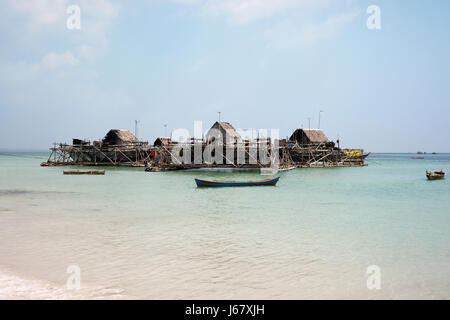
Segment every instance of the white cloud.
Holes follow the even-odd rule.
[[[101,33],[103,33],[111,27],[111,25],[119,15],[120,7],[116,3],[109,0],[80,0],[78,1],[81,11],[82,29],[84,33],[91,35],[95,35]]]
[[[261,28],[263,37],[267,41],[269,47],[284,49],[310,45],[317,41],[329,38],[336,35],[359,14],[355,10],[354,0],[337,0],[333,1],[327,0],[169,0],[173,3],[194,9],[201,16],[223,16],[230,23],[236,25],[245,25],[260,20],[266,20]]]
[[[45,59],[45,65],[49,67],[55,67],[62,64],[71,65],[87,62],[93,62],[104,53],[108,46],[108,33],[120,13],[120,6],[113,0],[33,0],[7,0],[0,4],[0,10],[4,11],[10,21],[20,21],[15,29],[11,29],[13,42],[11,48],[15,46],[21,50],[26,50],[28,54],[27,60],[29,64],[39,59],[46,52],[55,52],[64,48],[64,54],[50,54]],[[74,4],[80,6],[81,18],[81,30],[67,30],[66,22],[70,15],[67,11],[67,7]],[[8,26],[8,22],[3,22],[4,29]]]
[[[120,7],[114,0],[31,0],[8,0],[0,6],[1,10],[8,12],[11,21],[21,21],[18,28],[12,30],[22,42],[26,41],[30,43],[30,47],[36,45],[36,40],[42,38],[47,41],[53,39],[70,47],[79,46],[87,44],[91,45],[91,56],[94,52],[94,49],[103,49],[107,47],[107,33],[119,15]],[[81,30],[68,30],[66,21],[71,14],[67,12],[67,8],[72,5],[76,5],[80,7]]]
[[[36,77],[42,76],[42,72],[46,70],[52,70],[61,67],[69,67],[78,65],[81,62],[69,51],[62,53],[57,53],[51,52],[47,54],[37,63],[29,63],[24,61],[14,62],[8,62],[0,65],[0,83],[7,85],[15,85],[36,79]]]
[[[10,22],[19,21],[13,28],[7,31],[12,33],[10,45],[5,46],[5,51],[10,53],[21,52],[20,59],[14,59],[7,61],[0,61],[0,83],[6,85],[13,85],[56,75],[66,72],[69,67],[81,78],[89,78],[93,77],[93,71],[89,69],[89,64],[95,62],[96,58],[104,53],[108,46],[107,33],[119,14],[120,8],[114,0],[31,0],[6,0],[0,3],[0,9],[7,19],[0,26],[5,32]],[[81,10],[82,30],[67,30],[66,21],[69,16],[66,9],[73,4],[79,5]],[[85,64],[84,68],[73,68]]]
[[[67,19],[68,15],[66,11],[69,6],[74,4],[80,6],[82,19],[87,19],[90,24],[94,20],[99,20],[98,24],[105,22],[104,19],[112,19],[116,18],[119,12],[119,6],[114,3],[110,0],[80,0],[76,1],[64,0],[8,0],[9,7],[15,12],[26,16],[29,22],[33,27],[46,26],[46,25],[59,24]]]
[[[287,19],[266,30],[265,35],[269,43],[269,46],[281,49],[287,49],[302,46],[307,46],[312,44],[317,41],[329,38],[340,32],[345,25],[355,19],[360,14],[356,12],[347,12],[341,14],[329,17],[325,21],[316,23],[312,22],[307,24],[300,24],[294,20]]]
[[[71,52],[70,51],[66,51],[66,52],[60,54],[54,53],[50,53],[43,57],[42,64],[45,67],[53,69],[54,68],[64,65],[71,65],[73,66],[79,64],[79,60],[75,58]]]
[[[261,18],[270,16],[284,10],[289,9],[287,8],[306,2],[310,2],[307,0],[246,0],[241,1],[237,0],[229,0],[227,1],[208,1],[205,6],[204,10],[209,13],[214,14],[219,14],[224,13],[231,17],[231,21],[239,23],[245,23]]]
[[[171,0],[171,2],[182,5],[190,6],[198,8],[202,15],[211,15],[215,16],[220,15],[224,15],[233,23],[242,24],[250,22],[258,19],[271,17],[273,15],[287,11],[293,8],[301,9],[302,8],[322,7],[329,2],[326,0]]]
[[[57,1],[51,0],[35,0],[31,1],[27,0],[8,0],[9,4],[12,9],[17,12],[26,15],[29,19],[31,26],[37,26],[53,24],[65,20],[66,8],[68,4],[68,0],[61,0]]]

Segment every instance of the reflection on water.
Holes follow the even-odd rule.
[[[38,167],[43,158],[0,156],[0,298],[163,298],[288,298],[449,298],[448,244],[450,239],[450,204],[448,200],[449,182],[445,180],[428,183],[424,173],[426,168],[450,170],[449,155],[435,155],[438,159],[413,160],[403,155],[371,155],[368,167],[299,169],[283,173],[277,187],[204,189],[196,189],[194,177],[218,180],[261,179],[256,172],[162,172],[148,173],[139,168],[107,168],[106,176],[63,176],[62,168]],[[366,288],[366,267],[376,264],[381,268],[383,289],[371,291]],[[64,288],[68,275],[65,271],[69,265],[78,265],[81,271],[82,290],[74,292]]]
[[[56,194],[72,193],[72,194],[76,192],[71,192],[51,191],[44,191],[46,190],[38,191],[34,190],[14,189],[3,189],[5,190],[0,190],[0,196],[17,195],[34,194],[32,195],[52,194]]]

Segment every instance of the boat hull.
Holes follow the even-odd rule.
[[[195,179],[195,181],[197,185],[197,187],[235,187],[258,186],[275,186],[277,183],[280,177],[279,177],[272,179],[268,179],[256,181],[211,181],[207,180]]]
[[[63,171],[63,174],[66,175],[104,175],[105,173],[105,171],[103,170],[98,171],[98,170],[96,171]]]
[[[445,176],[441,175],[429,175],[431,176],[427,176],[428,180],[440,180],[445,178]]]
[[[445,178],[445,173],[441,171],[439,172],[432,172],[426,171],[426,176],[428,180],[440,180]]]

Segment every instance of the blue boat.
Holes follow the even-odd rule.
[[[275,177],[277,178],[261,180],[253,181],[211,181],[207,180],[195,179],[195,181],[197,185],[197,187],[232,187],[255,186],[275,186],[278,181],[281,177]]]

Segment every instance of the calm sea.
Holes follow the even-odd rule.
[[[106,176],[63,176],[63,167],[39,167],[40,162],[47,160],[47,154],[2,153],[0,157],[0,298],[115,298],[186,299],[190,298],[263,299],[355,298],[359,299],[450,298],[450,179],[429,182],[425,177],[425,169],[450,171],[450,154],[426,155],[424,160],[413,160],[413,154],[375,154],[368,157],[368,167],[299,169],[283,173],[277,187],[206,189],[196,189],[194,177],[217,179],[260,179],[257,173],[171,172],[147,173],[141,168],[107,168]],[[81,290],[70,290],[66,286],[68,267],[74,265],[80,268]],[[366,269],[372,265],[379,266],[381,286],[379,290],[368,290]]]

